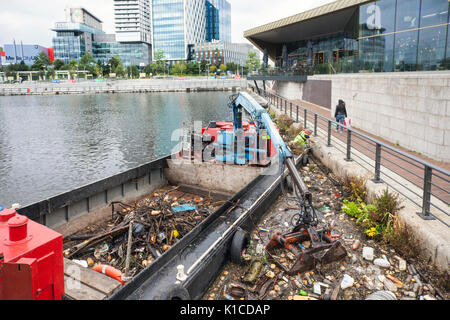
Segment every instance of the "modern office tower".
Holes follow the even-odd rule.
[[[205,19],[206,21],[204,0],[152,0],[152,9],[153,53],[159,50],[163,50],[166,60],[173,61],[188,60],[189,52],[189,45],[197,42],[204,41],[206,32],[205,29]]]
[[[206,41],[221,40],[219,41],[231,42],[231,7],[230,3],[226,0],[205,0],[206,10]]]
[[[52,30],[57,33],[53,40],[54,51],[55,59],[60,59],[67,64],[71,60],[79,61],[84,54],[90,53],[96,61],[100,60],[101,62],[106,63],[113,57],[117,55],[122,61],[125,66],[133,65],[144,66],[150,63],[151,59],[151,47],[150,40],[146,41],[134,41],[130,36],[126,42],[118,41],[120,35],[110,34],[106,34],[102,29],[102,22],[83,8],[66,8],[66,22],[57,22]],[[145,1],[149,7],[149,1]],[[148,32],[147,39],[150,39]]]
[[[194,44],[214,40],[231,41],[231,5],[225,0],[152,0],[152,7],[153,54],[159,50],[163,50],[166,59],[172,62],[179,61],[194,60]]]
[[[116,29],[116,38],[118,42],[142,42],[151,44],[151,0],[114,0],[115,21]]]
[[[93,54],[92,48],[94,35],[99,34],[104,34],[102,27],[102,21],[97,18],[84,8],[66,8],[66,22],[57,22],[52,30],[56,32],[56,37],[53,38],[53,44],[55,59],[60,59],[66,63],[73,59],[74,60],[79,61],[84,54],[87,53]]]

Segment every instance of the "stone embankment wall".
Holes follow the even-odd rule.
[[[85,94],[108,93],[136,93],[159,92],[188,92],[211,91],[239,91],[247,86],[247,80],[222,79],[188,78],[184,80],[170,79],[161,79],[124,80],[100,82],[88,81],[81,81],[73,83],[69,82],[54,83],[48,82],[25,82],[21,84],[0,84],[0,96],[17,95],[47,95],[70,94]]]
[[[307,81],[331,81],[331,116],[334,116],[334,111],[339,99],[343,99],[347,105],[347,111],[353,127],[363,130],[416,152],[421,153],[438,161],[450,162],[450,71],[435,71],[433,72],[374,73],[356,74],[320,75],[309,77]],[[319,104],[305,96],[305,84],[279,82],[274,87],[280,94],[292,99],[299,99]],[[322,104],[326,109],[330,107]],[[323,92],[324,96],[330,93]]]

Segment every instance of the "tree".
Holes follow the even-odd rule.
[[[204,73],[206,72],[207,68],[206,69],[208,62],[206,60],[202,60],[201,65],[200,63],[201,67],[201,72]]]
[[[89,71],[90,73],[94,73],[95,69],[95,60],[91,54],[89,53],[85,53],[80,60],[79,67],[81,69]]]
[[[97,64],[94,68],[94,72],[97,78],[101,78],[103,74],[103,68]]]
[[[233,72],[233,73],[237,73],[241,68],[241,66],[235,63],[231,62],[230,62],[226,64],[227,70]]]
[[[73,59],[69,61],[68,66],[69,70],[72,71],[77,70],[78,64],[79,63],[75,60]]]
[[[119,58],[119,63],[115,69],[114,70],[114,74],[115,72],[117,76],[122,76],[122,78],[125,74],[125,70],[122,62]]]
[[[128,66],[127,69],[127,75],[132,78],[138,78],[139,76],[139,70],[137,66],[135,65],[131,65],[133,66]]]
[[[164,73],[166,69],[166,58],[163,50],[162,49],[158,49],[154,54],[155,66],[155,71],[157,74]]]
[[[225,73],[227,70],[227,66],[223,64],[221,64],[219,68],[222,72],[223,73]]]
[[[63,61],[60,59],[56,59],[53,63],[55,70],[61,70],[63,69],[65,65],[64,61]]]
[[[68,69],[72,78],[76,77],[75,76],[75,72],[73,71],[77,70],[78,66],[78,62],[76,60],[72,59],[73,60],[70,60],[67,66]]]
[[[186,71],[187,67],[186,63],[182,62],[180,62],[173,65],[172,70],[173,74],[179,75],[181,76]]]
[[[155,65],[156,64],[150,64],[148,65],[143,68],[143,72],[147,74],[148,75],[152,74],[154,73]]]
[[[199,74],[200,72],[200,65],[196,62],[189,62],[187,65],[186,73],[191,75],[195,74]]]
[[[259,69],[261,64],[260,60],[257,56],[257,53],[253,51],[251,51],[250,53],[249,51],[248,58],[247,56],[245,67],[250,71],[254,71]]]
[[[210,67],[210,71],[211,73],[215,73],[217,69],[218,68],[214,65],[211,65]]]
[[[111,70],[115,70],[119,65],[120,62],[121,64],[121,61],[118,55],[116,55],[110,59],[108,63],[110,65],[111,69]]]
[[[32,70],[37,71],[42,71],[46,69],[51,63],[50,64],[50,60],[47,54],[43,52],[42,51],[39,55],[34,58],[35,62],[32,67]]]

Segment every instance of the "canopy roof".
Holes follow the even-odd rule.
[[[273,61],[275,57],[275,47],[282,44],[308,39],[341,31],[352,31],[349,24],[357,11],[359,5],[375,1],[373,0],[339,0],[323,6],[280,20],[254,28],[244,32],[245,37],[262,51],[266,48],[269,50],[269,55]]]

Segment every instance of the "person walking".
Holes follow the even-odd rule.
[[[338,132],[340,127],[342,133],[343,131],[343,126],[344,122],[347,117],[346,105],[344,101],[343,100],[339,100],[339,102],[336,108],[335,114],[336,122],[340,124],[336,128],[336,132]]]

